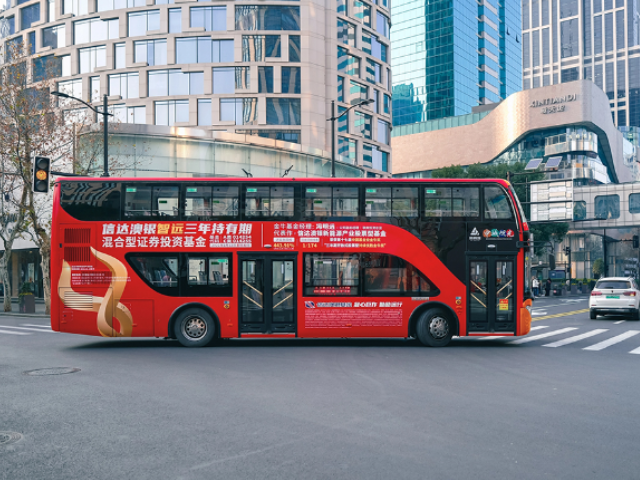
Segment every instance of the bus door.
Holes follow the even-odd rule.
[[[516,277],[515,273],[516,263],[516,256],[475,255],[468,258],[468,277],[467,281],[468,289],[467,307],[468,311],[468,333],[492,333],[496,332],[515,333],[516,329],[516,310],[515,306],[516,288]]]
[[[256,255],[239,255],[240,273],[240,282],[239,291],[241,296],[240,307],[240,333],[276,334],[281,333],[296,333],[296,280],[295,276],[296,268],[296,257],[291,255],[265,254]]]

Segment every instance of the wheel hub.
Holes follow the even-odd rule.
[[[443,317],[436,316],[431,319],[429,326],[429,331],[432,337],[436,339],[440,339],[446,337],[449,331],[448,323]]]
[[[184,327],[184,331],[189,338],[193,339],[197,339],[201,338],[205,335],[207,331],[207,327],[206,323],[202,318],[198,317],[189,317],[185,322]]]

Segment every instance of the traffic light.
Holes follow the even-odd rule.
[[[567,246],[564,250],[566,255],[567,255],[567,256],[571,254],[571,248]]]
[[[632,244],[634,249],[635,249],[639,248],[640,244],[640,239],[638,235],[634,235],[632,239]]]
[[[34,160],[33,169],[33,193],[48,193],[50,184],[50,158],[36,156]]]
[[[555,262],[555,258],[554,254],[549,254],[548,259],[549,269],[551,270],[555,270],[556,267]]]

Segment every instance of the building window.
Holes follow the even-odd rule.
[[[383,113],[389,115],[391,115],[391,98],[390,96],[385,94],[383,97],[384,99]]]
[[[586,206],[586,202],[584,201],[575,201],[574,204],[573,220],[576,221],[585,220],[586,218],[587,213]]]
[[[266,98],[267,113],[267,125],[301,125],[301,100],[298,98]]]
[[[369,98],[368,91],[368,87],[353,81],[350,81],[350,102],[352,105],[357,104],[368,99]]]
[[[226,6],[216,6],[214,7],[192,7],[190,10],[190,27],[203,27],[207,31],[226,31]]]
[[[561,70],[561,82],[564,83],[576,80],[580,79],[579,78],[579,70],[578,66],[573,68],[565,69]]]
[[[70,13],[76,16],[87,15],[88,13],[88,0],[63,0],[62,6],[63,5],[62,14],[68,14]]]
[[[346,0],[337,0],[337,13],[340,14],[344,15],[348,15],[348,1]]]
[[[189,123],[189,100],[171,100],[169,101],[161,101],[155,102],[155,125],[173,126],[176,123]]]
[[[33,58],[33,81],[36,82],[46,79],[54,78],[62,76],[62,62],[61,58],[53,55],[45,56]]]
[[[357,156],[357,145],[356,141],[342,136],[338,136],[338,155],[343,158],[342,160],[355,165]]]
[[[76,79],[72,80],[64,81],[58,83],[58,91],[77,98],[83,98],[82,89],[82,79]],[[71,101],[70,99],[59,99],[59,104],[65,103],[65,104]]]
[[[382,120],[378,119],[377,122],[377,141],[386,145],[389,145],[390,129],[390,124]]]
[[[212,74],[213,82],[212,93],[217,94],[231,94],[235,93],[235,78],[234,67],[217,67],[212,69]]]
[[[386,45],[378,41],[377,37],[373,36],[371,38],[371,53],[374,57],[383,62],[387,63],[387,51],[388,49]]]
[[[242,61],[263,61],[267,58],[281,58],[281,35],[243,35],[242,40]]]
[[[61,76],[65,77],[66,76],[70,76],[71,74],[71,59],[70,55],[64,55],[59,57],[61,61],[62,71]]]
[[[353,126],[352,133],[363,136],[365,138],[372,139],[372,116],[358,111],[353,111]]]
[[[371,83],[382,83],[381,74],[381,65],[377,63],[370,59],[366,59],[367,62],[365,76],[365,80]]]
[[[301,67],[284,67],[284,65],[281,69],[281,93],[285,93],[300,94],[301,92]]]
[[[266,67],[258,67],[258,79],[259,93],[273,93],[273,67],[270,66]]]
[[[353,5],[353,17],[361,21],[366,27],[371,27],[371,7],[363,2],[359,0],[354,0]]]
[[[182,33],[182,21],[181,8],[174,8],[169,10],[169,33]]]
[[[344,81],[345,81],[343,77],[338,76],[337,79],[337,97],[338,95],[337,101],[342,102],[344,102]]]
[[[98,18],[93,18],[93,19],[78,21],[74,22],[74,44],[79,45],[93,42],[119,38],[119,30],[118,19],[102,20]]]
[[[133,106],[131,107],[123,105],[114,105],[109,107],[109,111],[113,114],[115,119],[121,123],[136,124],[146,124],[146,106]]]
[[[93,47],[78,49],[79,57],[79,73],[91,73],[97,68],[106,66],[106,45]]]
[[[146,6],[146,0],[97,0],[97,11],[99,12],[127,8],[142,7]]]
[[[220,101],[220,121],[224,121],[235,122],[236,125],[253,125],[257,124],[257,98],[222,98]]]
[[[359,77],[360,73],[360,59],[348,53],[347,50],[341,47],[338,47],[338,68],[339,72],[349,75],[355,76]]]
[[[176,63],[180,64],[197,63],[231,63],[234,61],[233,40],[213,40],[209,37],[193,37],[191,38],[180,38],[176,39]]]
[[[163,65],[167,65],[167,43],[166,39],[160,39],[158,40],[154,40],[138,41],[134,42],[134,60],[136,63],[141,62],[145,62],[150,66]]]
[[[236,130],[236,133],[240,134],[253,135],[259,136],[259,137],[299,144],[301,143],[300,138],[301,132],[298,130]]]
[[[356,27],[348,22],[338,18],[337,21],[338,37],[338,41],[344,44],[352,47],[356,47]]]
[[[52,27],[44,28],[42,31],[42,47],[50,47],[54,49],[64,47],[65,45],[65,24]]]
[[[388,163],[389,153],[381,150],[376,146],[373,146],[373,163],[372,168],[382,171],[387,172],[389,171],[389,167]]]
[[[128,13],[129,37],[146,36],[149,31],[160,30],[160,15],[159,10],[150,10],[152,11],[147,11]]]
[[[211,99],[198,99],[198,126],[212,126],[212,106]]]
[[[339,118],[337,119],[338,125],[338,132],[343,133],[349,133],[349,125],[348,121],[349,117],[349,113],[342,115],[346,110],[346,107],[338,106],[337,109],[338,109],[337,113]]]
[[[5,38],[8,36],[15,34],[15,17],[11,16],[6,18],[0,19],[0,38]]]
[[[640,194],[630,194],[629,197],[629,212],[633,214],[635,214],[640,213]]]
[[[600,220],[615,219],[620,218],[620,202],[619,195],[615,194],[611,195],[596,196],[594,208],[595,212],[595,218]]]
[[[300,31],[300,7],[276,6],[235,6],[235,20],[236,30],[256,30],[277,31],[281,30]]]
[[[101,99],[100,79],[99,75],[94,77],[90,77],[90,89],[91,103],[98,103]]]
[[[578,26],[579,19],[575,19],[567,20],[561,23],[561,58],[567,58],[579,55],[579,51],[578,47],[579,43]]]
[[[389,18],[378,11],[376,14],[377,21],[376,24],[376,31],[380,34],[386,38],[389,38],[390,23]]]
[[[289,62],[301,62],[300,35],[289,35]]]
[[[114,44],[114,69],[122,69],[127,67],[125,62],[126,58],[126,54],[125,43]]]
[[[137,73],[129,73],[109,75],[109,95],[115,96],[118,95],[123,99],[134,98],[139,98],[139,74]]]
[[[204,93],[204,72],[183,72],[177,69],[172,70],[161,70],[148,72],[149,97],[160,96],[187,95],[200,95]]]
[[[36,3],[31,5],[27,7],[22,8],[20,12],[21,16],[21,29],[23,30],[31,27],[32,24],[40,20],[40,3]]]
[[[28,33],[28,47],[30,55],[34,55],[35,53],[36,46],[35,31],[33,31]]]

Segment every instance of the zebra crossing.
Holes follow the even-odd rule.
[[[0,335],[26,336],[31,335],[35,333],[58,333],[51,329],[50,325],[34,324],[21,324],[20,326],[16,326],[0,325]]]
[[[549,326],[541,325],[537,325],[531,328],[529,335],[522,337],[504,336],[478,337],[479,338],[462,337],[460,339],[486,342],[489,345],[493,340],[496,344],[515,345],[521,345],[549,339],[571,333],[577,333],[571,336],[562,338],[548,343],[540,344],[539,346],[550,348],[556,348],[588,341],[590,339],[597,342],[580,348],[585,351],[601,351],[612,346],[617,345],[640,334],[640,330],[628,330],[608,338],[604,338],[611,329],[605,328],[599,328],[580,333],[578,327],[566,327],[553,330],[547,330]],[[629,351],[628,353],[640,355],[640,346]],[[543,332],[531,334],[538,331]]]

